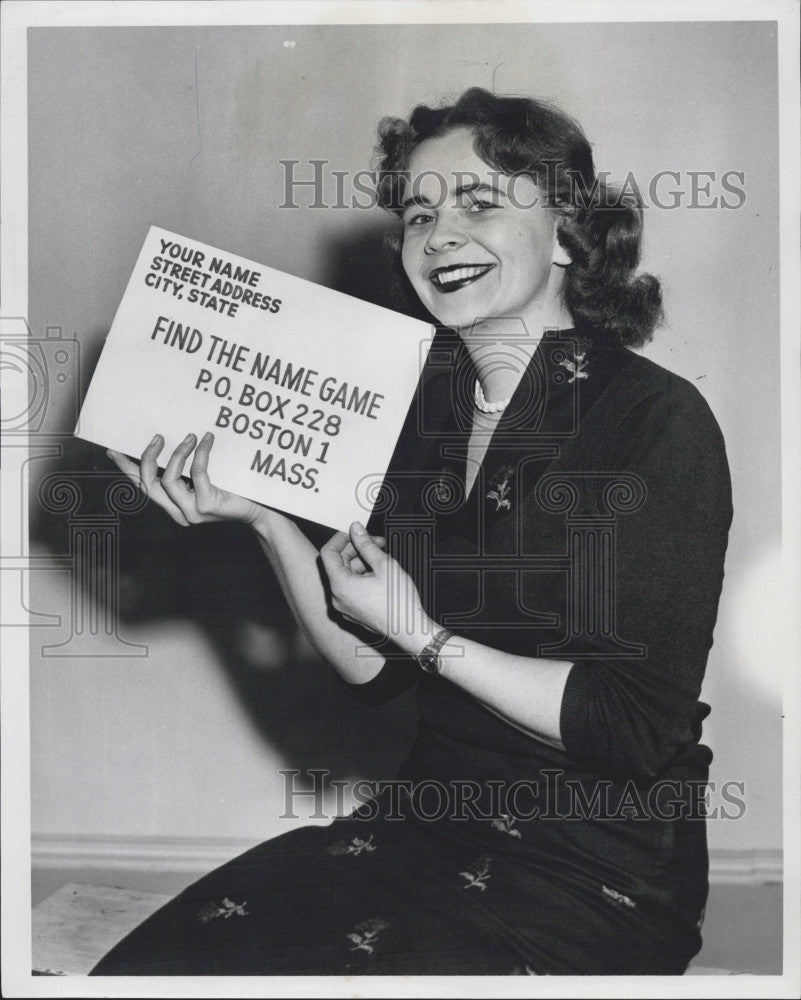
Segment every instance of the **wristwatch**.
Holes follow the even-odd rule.
[[[424,672],[438,674],[440,670],[440,664],[439,653],[442,647],[453,634],[442,627],[433,637],[416,657],[417,663]]]

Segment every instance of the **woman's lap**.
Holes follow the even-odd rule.
[[[344,820],[327,827],[304,827],[258,846],[194,883],[117,945],[93,970],[94,975],[175,975],[566,974],[630,972],[681,973],[697,947],[683,935],[679,946],[653,921],[610,898],[596,898],[584,882],[554,871],[516,864],[507,851],[483,852],[475,842],[454,840],[408,822]]]

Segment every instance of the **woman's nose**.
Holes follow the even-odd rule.
[[[465,244],[466,238],[454,221],[444,216],[440,215],[431,230],[424,247],[426,254],[435,254],[451,249],[457,249]]]

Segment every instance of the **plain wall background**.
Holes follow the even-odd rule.
[[[740,209],[647,209],[643,266],[663,279],[668,323],[645,353],[700,386],[724,430],[733,478],[735,511],[721,609],[703,695],[713,708],[704,736],[715,752],[712,780],[744,782],[747,813],[739,822],[709,822],[711,850],[770,852],[781,848],[781,651],[774,636],[780,600],[776,568],[780,538],[777,93],[775,25],[747,22],[680,24],[29,29],[29,321],[36,337],[53,325],[78,338],[85,385],[149,225],[155,224],[323,284],[381,300],[383,286],[373,250],[388,222],[381,212],[307,208],[311,199],[300,191],[297,210],[284,210],[284,159],[327,159],[332,169],[354,171],[368,167],[378,119],[479,86],[551,99],[578,118],[594,146],[597,167],[621,182],[631,170],[644,189],[657,171],[679,170],[686,207],[692,171],[744,171],[747,200]],[[64,572],[33,573],[30,601],[35,610],[64,616],[62,626],[34,629],[31,659],[32,827],[34,838],[136,836],[261,839],[286,830],[279,767],[334,766],[338,773],[389,773],[411,738],[409,702],[379,710],[350,707],[312,656],[286,647],[292,642],[266,580],[259,609],[248,604],[259,569],[250,569],[231,628],[212,628],[218,556],[234,573],[259,557],[247,536],[201,531],[192,539],[158,511],[121,524],[123,602],[140,610],[123,621],[122,636],[150,647],[146,658],[42,658],[41,645],[68,636],[70,585]],[[35,550],[64,553],[66,533],[40,517],[34,492],[32,519]],[[48,414],[50,432],[70,431],[73,411],[65,398]],[[102,452],[66,449],[65,461],[110,469]],[[49,466],[41,460],[30,467],[34,483]],[[171,595],[189,589],[182,614]]]

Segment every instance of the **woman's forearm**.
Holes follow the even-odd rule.
[[[376,651],[367,655],[357,656],[357,650],[364,650],[366,644],[354,633],[341,625],[331,616],[318,560],[319,552],[292,520],[270,509],[264,509],[253,523],[254,530],[276,576],[299,627],[312,645],[350,684],[366,683],[379,673],[386,659]]]
[[[427,613],[412,580],[392,557],[381,550],[362,525],[354,522],[348,535],[339,532],[320,551],[331,588],[333,605],[343,613],[386,635],[398,648],[411,657],[417,659],[439,628]],[[442,648],[439,657],[441,676],[465,691],[488,709],[528,735],[563,749],[560,726],[562,701],[571,662],[514,655],[453,635]],[[350,545],[372,571],[364,576],[350,572],[340,556]]]
[[[466,691],[489,710],[528,735],[562,749],[560,718],[564,689],[572,664],[566,661],[520,656],[510,654],[455,635],[445,643],[440,653],[440,676]],[[421,652],[431,634],[438,630],[436,625],[429,627],[401,643],[410,655],[415,656]]]

